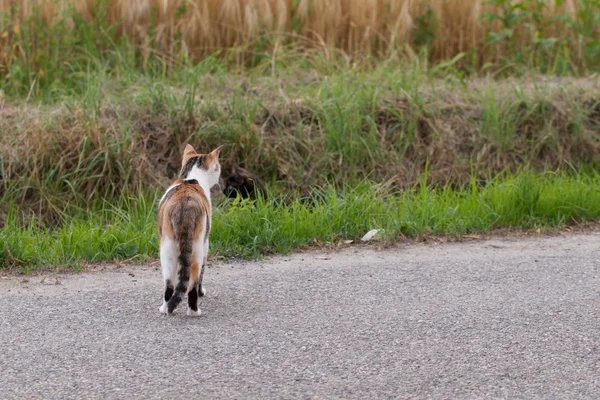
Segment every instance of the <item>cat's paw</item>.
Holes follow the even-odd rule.
[[[207,292],[205,287],[203,286],[200,288],[199,297],[201,297],[205,296]]]
[[[187,311],[187,315],[192,317],[196,317],[201,315],[201,310],[199,309],[196,311],[195,311],[190,308],[188,308]]]
[[[168,305],[165,301],[159,309],[159,312],[166,315],[168,314]]]

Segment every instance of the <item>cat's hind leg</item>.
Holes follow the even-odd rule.
[[[160,257],[164,281],[165,283],[165,288],[162,306],[160,307],[159,311],[164,314],[168,314],[168,309],[167,304],[174,292],[174,278],[176,277],[177,269],[177,250],[175,242],[166,237],[160,244]]]
[[[201,295],[200,286],[201,273],[200,266],[201,260],[203,260],[203,249],[201,245],[195,244],[192,256],[192,263],[188,296],[188,305],[187,316],[199,316],[201,312],[198,305],[198,299]]]
[[[202,260],[198,282],[198,297],[202,297],[206,295],[206,289],[204,285],[203,284],[203,278],[207,261],[207,258],[209,249],[209,245],[208,238],[205,240],[204,247],[204,256]]]
[[[189,283],[188,299],[188,303],[187,316],[198,316],[201,314],[200,310],[198,306],[198,293],[197,289],[198,269],[198,265],[195,259],[193,259],[191,267],[191,271]]]
[[[159,310],[162,314],[167,314],[167,307],[168,302],[172,296],[174,291],[174,287],[173,283],[171,279],[166,279],[165,282],[165,289],[163,302]]]

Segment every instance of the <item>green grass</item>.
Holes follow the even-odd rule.
[[[89,83],[84,94],[68,90],[54,98],[25,101],[11,97],[0,112],[0,137],[1,201],[32,209],[43,218],[55,218],[56,211],[74,203],[82,207],[102,199],[112,202],[122,196],[136,195],[138,190],[164,186],[177,172],[183,147],[188,141],[201,150],[223,145],[222,162],[227,173],[234,162],[245,162],[246,167],[280,190],[305,191],[328,184],[355,186],[363,181],[392,182],[398,188],[415,185],[428,162],[431,183],[439,185],[467,183],[473,173],[481,181],[508,168],[514,171],[526,163],[538,172],[571,166],[597,165],[600,148],[600,92],[596,78],[550,80],[536,75],[502,82],[483,77],[461,82],[455,75],[431,75],[414,66],[390,63],[366,71],[340,64],[331,76],[318,69],[308,75],[293,65],[270,76],[257,69],[239,73],[199,65],[182,68],[168,76],[141,73],[133,68],[99,73],[92,71],[82,77]]]
[[[524,228],[558,226],[599,218],[598,168],[600,141],[600,94],[593,78],[551,80],[536,75],[503,81],[486,78],[461,79],[455,72],[431,73],[413,65],[382,63],[370,69],[355,68],[350,64],[319,66],[309,73],[291,63],[273,74],[257,69],[231,72],[215,60],[182,67],[168,74],[143,72],[125,64],[78,74],[87,84],[74,88],[64,83],[57,84],[57,90],[26,99],[8,96],[0,109],[0,237],[0,267],[27,270],[46,265],[65,265],[78,269],[85,263],[117,259],[143,262],[158,255],[155,219],[157,199],[179,169],[182,148],[187,142],[202,150],[225,144],[222,155],[224,170],[241,160],[264,180],[272,194],[305,193],[316,187],[327,187],[327,201],[309,210],[298,202],[285,207],[270,203],[226,203],[216,207],[211,253],[226,257],[256,257],[262,254],[283,253],[311,244],[359,238],[372,228],[383,229],[384,241],[427,234],[458,235],[504,227]],[[341,198],[334,195],[333,187],[344,189]]]
[[[529,171],[513,174],[502,174],[481,187],[474,181],[459,188],[446,187],[432,190],[423,179],[420,184],[405,191],[391,191],[380,186],[367,183],[343,190],[339,195],[331,188],[325,190],[325,200],[311,207],[297,202],[285,206],[272,202],[225,201],[215,207],[211,240],[211,254],[227,257],[256,257],[262,254],[283,253],[315,243],[330,244],[346,239],[359,240],[369,229],[383,229],[383,240],[391,242],[402,236],[412,238],[421,235],[446,235],[455,236],[476,232],[486,232],[498,228],[535,228],[558,227],[600,217],[600,174],[593,172],[536,174]],[[159,193],[121,199],[118,205],[106,203],[98,211],[63,214],[59,228],[47,228],[34,218],[21,215],[15,210],[10,211],[0,232],[0,266],[17,267],[24,271],[47,265],[64,265],[79,269],[83,263],[120,259],[143,262],[158,256],[155,212]]]
[[[335,46],[346,47],[341,41],[324,44],[322,49],[309,45],[312,39],[296,35],[295,28],[285,34],[286,40],[281,41],[281,32],[269,32],[269,26],[261,27],[256,35],[249,35],[247,43],[237,43],[233,47],[223,46],[227,41],[214,41],[203,49],[189,49],[192,53],[200,51],[200,68],[211,73],[241,64],[272,72],[294,64],[305,71],[315,69],[329,75],[348,59],[352,59],[352,64],[371,66],[392,59],[415,59],[433,73],[453,69],[462,76],[490,71],[504,75],[525,73],[532,70],[545,74],[558,75],[586,74],[597,72],[600,65],[600,42],[598,34],[600,26],[600,0],[578,0],[575,14],[554,12],[564,1],[522,0],[485,0],[480,6],[493,6],[476,21],[466,22],[459,35],[473,47],[444,51],[444,31],[438,30],[441,16],[433,14],[429,6],[422,15],[414,14],[415,27],[407,41],[391,41],[380,47],[389,37],[386,31],[394,28],[385,24],[379,34],[368,33],[373,43],[360,54],[346,54]],[[109,26],[109,2],[97,1],[90,11],[95,17],[88,21],[73,7],[67,7],[54,16],[53,22],[49,24],[43,8],[36,7],[24,18],[17,18],[20,2],[12,2],[4,7],[0,17],[3,50],[0,54],[0,89],[9,95],[22,98],[38,98],[53,102],[67,92],[86,93],[90,83],[86,78],[90,72],[98,73],[105,71],[112,76],[136,70],[148,75],[164,75],[177,76],[182,67],[191,64],[181,38],[176,32],[170,40],[165,41],[164,31],[178,25],[181,17],[193,9],[178,11],[174,20],[164,21],[161,27],[155,19],[147,26],[127,26],[128,17]],[[468,38],[476,26],[485,27],[486,34],[480,40],[472,41]],[[125,9],[140,9],[135,13],[141,15],[146,11],[143,6],[123,5]],[[129,36],[117,34],[123,29],[133,32]],[[241,12],[223,8],[224,14]],[[440,59],[440,51],[447,55],[448,60]],[[289,10],[294,18],[295,3]],[[377,17],[386,19],[385,11]],[[436,39],[443,39],[436,45]]]
[[[0,268],[16,267],[26,271],[43,265],[66,265],[78,269],[84,263],[116,259],[142,261],[158,256],[155,218],[158,188],[165,188],[178,171],[183,146],[188,142],[203,150],[225,145],[221,160],[225,171],[239,161],[262,178],[272,194],[306,193],[317,187],[326,187],[326,201],[310,209],[297,202],[284,207],[271,202],[224,202],[216,207],[211,253],[226,257],[256,257],[262,254],[287,252],[306,245],[358,239],[372,228],[382,229],[384,241],[429,234],[456,235],[505,227],[524,228],[561,226],[599,218],[600,91],[597,77],[580,75],[598,70],[598,12],[585,13],[564,21],[579,36],[574,47],[575,35],[566,35],[563,42],[542,35],[522,49],[513,33],[522,34],[513,17],[532,19],[544,25],[542,5],[525,15],[519,6],[502,0],[503,17],[487,15],[506,29],[487,38],[484,51],[498,51],[511,57],[491,57],[494,65],[480,65],[481,54],[461,55],[430,65],[426,49],[415,57],[365,55],[355,60],[338,51],[325,52],[289,47],[271,53],[267,45],[247,66],[231,62],[235,48],[192,62],[182,54],[167,58],[149,47],[142,50],[125,37],[115,40],[114,27],[104,27],[101,16],[88,25],[81,18],[40,29],[39,16],[34,15],[9,37],[14,43],[0,67]],[[343,188],[339,198],[333,188]],[[576,47],[582,54],[568,54]]]

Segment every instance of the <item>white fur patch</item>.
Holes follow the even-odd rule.
[[[197,180],[200,185],[203,189],[210,202],[210,189],[214,186],[219,183],[220,171],[207,171],[202,169],[197,166],[194,166],[187,175],[186,180],[193,179]]]
[[[201,315],[201,310],[199,309],[196,311],[195,311],[188,307],[187,311],[187,315],[192,317],[196,317]]]
[[[172,282],[177,273],[177,267],[178,263],[177,258],[179,254],[177,247],[176,242],[169,238],[166,235],[160,244],[160,258],[164,280],[171,280]]]
[[[182,184],[174,184],[167,189],[159,202],[159,206],[161,205],[166,196],[169,192],[172,189],[177,187],[181,185]]]
[[[159,312],[166,315],[167,313],[168,315],[168,307],[167,302],[163,302],[162,306],[159,308]]]
[[[201,270],[205,257],[205,253],[204,238],[207,232],[203,231],[200,236],[198,241],[194,242],[192,252],[194,256],[195,260],[194,260],[198,265],[198,274],[200,274]],[[206,227],[206,218],[207,217],[203,216],[204,221],[203,222]],[[197,280],[198,276],[194,277],[192,276],[193,280]]]

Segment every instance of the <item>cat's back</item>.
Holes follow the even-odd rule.
[[[165,228],[174,227],[180,225],[186,221],[195,221],[203,217],[209,216],[210,210],[210,204],[208,199],[202,188],[196,180],[176,180],[166,191],[159,204],[158,222],[160,234]]]

